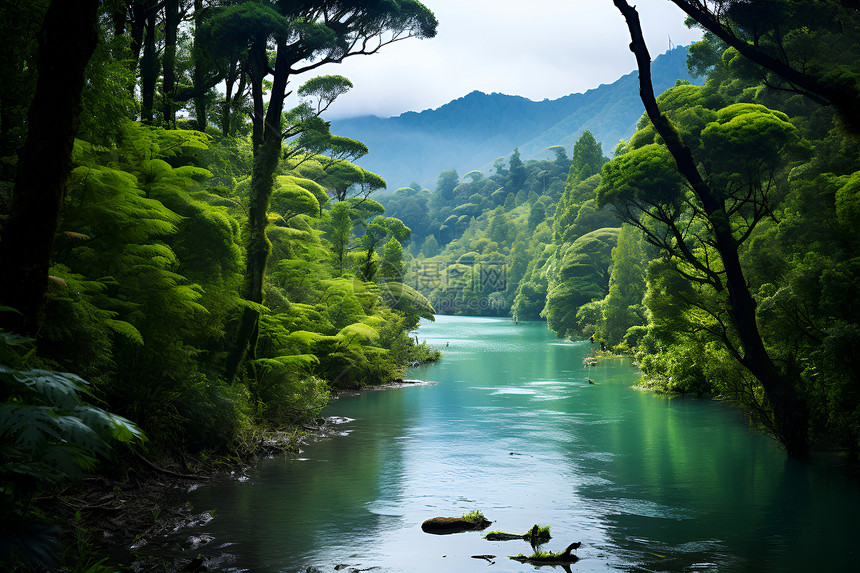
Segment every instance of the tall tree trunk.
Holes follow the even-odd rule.
[[[761,383],[773,411],[776,435],[791,456],[804,456],[808,454],[808,413],[790,377],[780,372],[767,352],[759,331],[756,318],[756,304],[750,292],[738,255],[738,244],[732,233],[730,223],[724,206],[700,175],[691,152],[666,116],[660,112],[653,91],[650,66],[651,58],[644,41],[637,11],[624,0],[614,0],[615,5],[625,17],[631,36],[630,50],[636,55],[640,80],[640,95],[649,118],[675,160],[679,171],[686,179],[703,206],[703,210],[712,227],[717,250],[720,254],[724,267],[727,289],[731,304],[730,314],[743,348],[742,364]]]
[[[271,245],[266,235],[268,207],[273,185],[274,174],[280,158],[281,146],[280,139],[268,138],[255,151],[253,163],[248,218],[246,246],[246,265],[243,290],[242,294],[244,299],[255,304],[262,304],[265,273],[266,267],[271,250]],[[232,381],[244,361],[248,358],[254,359],[258,331],[259,313],[256,308],[246,307],[243,311],[236,338],[236,342],[228,357],[227,368],[227,378]]]
[[[57,229],[66,189],[66,183],[71,167],[71,156],[78,125],[86,66],[97,44],[97,22],[98,0],[81,0],[77,2],[53,0],[48,8],[40,34],[37,88],[29,110],[27,139],[21,152],[9,216],[0,233],[0,305],[16,308],[22,314],[0,313],[0,327],[33,335],[40,325],[53,239]]]
[[[266,36],[256,39],[249,50],[248,61],[248,68],[251,84],[252,106],[252,148],[255,155],[258,147],[262,145],[265,125],[265,113],[263,81],[268,72],[268,64],[266,50]]]
[[[176,78],[175,67],[177,34],[179,23],[179,0],[166,0],[165,5],[165,44],[163,62],[163,111],[165,128],[175,128],[175,90]]]
[[[224,105],[221,110],[222,118],[222,129],[224,136],[228,137],[234,134],[236,130],[237,124],[235,120],[239,113],[246,90],[246,76],[242,62],[235,56],[231,61],[225,81],[226,85],[226,89]]]
[[[145,23],[145,30],[143,48],[143,55],[140,61],[140,68],[139,73],[141,80],[141,122],[152,124],[154,117],[154,104],[157,79],[158,74],[155,47],[156,10],[152,9],[146,14]]]
[[[221,112],[221,124],[222,132],[225,137],[229,137],[233,102],[233,88],[237,80],[238,72],[238,62],[233,58],[230,63],[227,75],[225,79],[225,90],[224,103]]]
[[[24,131],[26,126],[26,114],[35,85],[28,71],[36,67],[38,58],[37,41],[47,6],[36,6],[5,2],[0,9],[0,36],[4,39],[0,45],[0,157],[12,156],[23,144]],[[0,163],[0,172],[5,180],[14,180],[14,166]]]
[[[127,6],[126,2],[115,2],[112,6],[108,7],[110,18],[113,25],[113,29],[115,37],[121,37],[125,35],[126,31],[126,14]]]
[[[133,65],[135,70],[139,61],[141,52],[143,45],[143,40],[148,10],[149,0],[131,0],[130,48],[133,58]]]
[[[240,61],[238,64],[239,70],[239,82],[230,107],[230,116],[229,120],[230,130],[229,135],[234,135],[236,132],[239,114],[241,110],[242,103],[246,94],[247,80],[247,76],[244,71],[243,65]]]
[[[203,62],[205,58],[203,51],[197,38],[195,37],[193,51],[194,57],[193,80],[194,85],[198,86],[202,85],[204,76],[204,69]],[[193,99],[198,131],[205,132],[208,120],[207,115],[207,105],[205,94],[197,93]],[[203,13],[203,4],[202,0],[194,0],[194,10],[195,34],[200,30],[202,23]]]

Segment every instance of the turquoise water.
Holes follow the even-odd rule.
[[[860,559],[855,549],[860,500],[858,483],[821,464],[790,461],[772,440],[748,430],[742,416],[733,408],[706,400],[670,399],[632,389],[636,371],[624,360],[609,360],[589,369],[582,363],[592,344],[556,340],[543,322],[513,324],[511,319],[439,317],[436,323],[422,323],[416,335],[445,352],[442,362],[410,369],[409,377],[434,383],[340,398],[323,414],[345,418],[336,435],[307,445],[301,455],[275,456],[250,472],[246,479],[222,480],[188,494],[195,510],[213,509],[215,518],[196,532],[212,540],[196,552],[212,557],[213,570],[278,572],[370,570],[380,572],[515,572],[536,570],[506,556],[532,552],[526,541],[488,542],[475,532],[435,537],[421,532],[421,522],[433,516],[455,516],[478,509],[494,522],[490,529],[521,533],[536,523],[552,526],[553,539],[542,549],[558,551],[574,541],[583,542],[571,571],[860,571]],[[471,555],[496,555],[491,561],[475,559]]]

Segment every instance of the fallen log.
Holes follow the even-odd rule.
[[[536,565],[549,564],[575,563],[579,558],[572,553],[581,546],[581,542],[573,542],[565,550],[559,553],[546,552],[537,552],[530,556],[525,556],[521,554],[517,556],[510,556],[511,559],[524,563],[528,563]]]
[[[521,540],[529,541],[533,547],[545,543],[551,539],[550,526],[539,527],[536,523],[526,534],[513,534],[501,531],[493,531],[486,534],[484,538],[489,541],[498,541]]]

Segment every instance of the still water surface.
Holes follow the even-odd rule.
[[[556,340],[543,323],[520,323],[499,319],[439,316],[436,323],[423,322],[416,335],[445,352],[441,363],[411,369],[408,376],[435,384],[367,393],[334,401],[324,415],[349,418],[338,435],[307,445],[301,454],[268,459],[244,481],[226,480],[198,489],[189,496],[196,510],[214,509],[215,518],[200,530],[214,537],[205,553],[226,552],[236,557],[221,570],[293,573],[316,567],[321,571],[368,569],[379,573],[528,572],[536,570],[506,557],[532,551],[526,541],[488,542],[478,532],[434,537],[420,531],[422,521],[433,516],[457,516],[479,508],[493,522],[492,528],[521,534],[536,523],[551,526],[553,538],[543,549],[559,551],[574,540],[583,542],[571,571],[860,571],[857,543],[860,490],[857,482],[817,463],[790,462],[772,440],[749,431],[737,410],[708,400],[670,399],[631,389],[637,375],[627,362],[612,359],[588,370],[583,364],[591,343]],[[470,556],[495,554],[494,564]]]

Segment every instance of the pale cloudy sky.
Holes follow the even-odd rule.
[[[356,87],[333,104],[327,115],[328,119],[371,114],[384,117],[438,107],[475,90],[523,96],[533,100],[554,99],[612,82],[635,68],[635,58],[628,48],[629,38],[624,19],[610,0],[423,0],[424,4],[434,12],[439,22],[437,37],[426,40],[409,39],[386,47],[377,55],[348,57],[343,64],[324,67],[317,73],[345,75]],[[652,58],[666,51],[670,45],[685,45],[700,38],[702,32],[685,28],[683,13],[667,0],[632,0],[638,9]],[[307,78],[297,78],[296,86]]]

